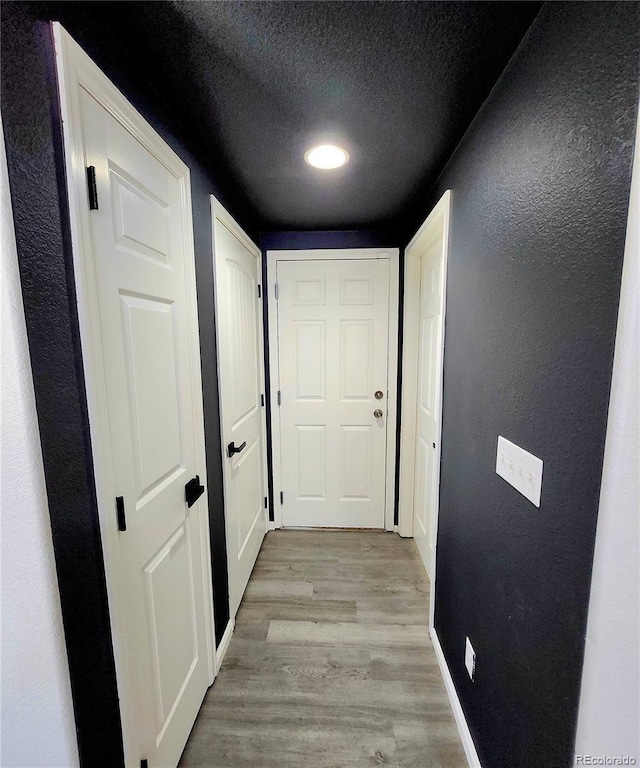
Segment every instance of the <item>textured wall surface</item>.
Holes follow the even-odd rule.
[[[484,768],[572,765],[624,244],[638,91],[638,5],[634,3],[547,3],[443,173],[425,215],[446,188],[453,190],[447,302],[441,490],[436,587],[436,628]],[[495,473],[497,435],[502,435],[544,460],[541,507],[537,509]],[[475,682],[471,683],[464,665],[465,636],[469,636],[477,653]]]
[[[176,111],[182,113],[202,142],[214,149],[216,165],[223,164],[238,191],[253,207],[262,229],[355,229],[388,227],[400,230],[417,197],[427,192],[540,8],[539,2],[417,2],[400,0],[377,2],[323,1],[216,2],[193,0],[160,3],[137,1],[111,4],[107,12],[118,18],[127,46]],[[338,141],[349,150],[352,159],[344,169],[320,174],[303,161],[305,150],[322,140]]]
[[[565,766],[572,760],[624,238],[637,88],[638,5],[631,3],[551,3],[546,6],[441,177],[431,203],[448,187],[453,190],[445,381],[442,488],[436,626],[484,766]],[[109,23],[97,25],[89,4],[4,3],[2,27],[2,109],[40,429],[81,751],[112,766],[119,765],[118,719],[95,502],[71,268],[51,40],[37,19],[58,19],[191,168],[196,252],[217,633],[223,632],[228,614],[214,329],[209,194],[213,192],[255,239],[258,222],[244,217],[221,177],[208,175],[217,162],[183,124],[179,112],[153,90]],[[494,474],[495,446],[500,433],[545,460],[541,508],[537,510]],[[470,684],[462,663],[465,634],[470,636],[478,654],[476,683]],[[413,230],[431,208],[427,201]],[[194,74],[187,60],[179,74]],[[183,44],[171,66],[182,63]]]
[[[632,756],[640,765],[640,669],[638,647],[640,632],[640,496],[638,486],[640,459],[640,146],[636,140],[635,154],[617,333],[596,541],[576,744],[576,755],[613,756]]]
[[[81,756],[89,762],[98,758],[115,767],[122,759],[119,716],[97,512],[76,310],[52,39],[46,20],[59,20],[191,169],[204,409],[216,629],[218,640],[226,628],[229,614],[219,423],[209,194],[215,194],[251,234],[258,235],[251,221],[244,220],[234,199],[229,197],[223,179],[212,180],[199,159],[207,153],[187,133],[178,116],[167,108],[161,95],[151,89],[118,40],[117,31],[97,20],[91,3],[2,3],[2,109],[10,185],[13,200],[16,236],[54,543]]]
[[[191,177],[203,388],[211,538],[214,578],[216,633],[219,640],[228,622],[228,592],[219,425],[210,211],[209,195],[215,194],[248,232],[257,238],[254,222],[243,214],[243,209],[229,192],[224,177],[212,178],[207,168],[214,166],[207,148],[199,145],[182,122],[180,114],[168,108],[163,96],[151,87],[119,39],[119,30],[110,27],[91,4],[50,3],[3,3],[3,109],[10,167],[10,180],[15,195],[24,198],[22,224],[25,241],[39,234],[27,215],[30,203],[22,190],[39,188],[39,196],[45,199],[44,205],[56,207],[65,192],[48,169],[39,166],[38,156],[29,161],[26,173],[21,167],[25,154],[24,145],[43,146],[45,141],[39,122],[48,118],[43,113],[52,112],[57,120],[54,86],[50,75],[48,89],[42,70],[36,71],[35,60],[51,53],[48,35],[41,30],[34,39],[34,26],[38,20],[58,20],[191,169]],[[52,242],[48,247],[60,254],[61,244]]]
[[[73,768],[79,764],[67,662],[40,445],[16,251],[3,140],[0,134],[1,191],[1,279],[2,340],[0,365],[2,398],[0,467],[2,611],[1,615],[2,735],[0,761],[2,765],[17,768],[46,767]]]
[[[69,664],[79,750],[88,764],[102,759],[115,767],[122,763],[121,729],[95,492],[77,322],[75,316],[75,299],[65,198],[58,193],[62,170],[61,148],[52,114],[55,95],[50,30],[3,6],[2,21],[2,115],[21,281],[53,540]]]

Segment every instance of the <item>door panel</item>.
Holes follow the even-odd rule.
[[[369,402],[373,385],[373,320],[343,320],[340,327],[341,335],[340,341],[341,357],[340,365],[341,383],[340,393],[341,401],[357,400]]]
[[[190,510],[185,503],[185,483],[199,472],[197,443],[203,440],[201,421],[196,417],[195,393],[199,387],[189,352],[197,342],[197,320],[192,278],[193,256],[186,251],[185,229],[190,211],[186,208],[181,187],[189,178],[179,178],[136,139],[86,91],[79,92],[85,161],[96,168],[99,208],[91,212],[90,225],[102,358],[100,366],[103,378],[115,495],[124,498],[127,528],[118,535],[123,592],[126,638],[116,638],[127,645],[136,723],[135,732],[140,755],[151,766],[176,766],[209,683],[205,593],[208,548],[205,495]]]
[[[340,475],[341,479],[339,496],[340,500],[355,499],[367,501],[371,501],[373,490],[371,482],[371,466],[373,455],[373,428],[369,426],[354,426],[342,425],[340,429]]]
[[[229,350],[231,366],[229,373],[232,381],[231,400],[231,430],[239,429],[245,419],[257,414],[259,397],[256,362],[257,356],[256,321],[257,279],[255,268],[256,259],[252,257],[252,261],[246,264],[227,259],[227,288],[229,295],[233,300],[234,311],[228,326],[230,346]],[[228,243],[223,233],[220,244],[221,249]]]
[[[296,425],[297,449],[298,460],[296,464],[297,476],[297,497],[304,499],[312,499],[325,500],[327,492],[326,427],[321,425]]]
[[[386,259],[281,261],[277,265],[278,301],[278,371],[281,395],[280,418],[282,490],[284,496],[283,525],[289,526],[384,527],[386,440],[389,266]],[[375,400],[375,390],[382,390],[383,400]],[[383,417],[376,418],[373,411],[380,408]]]
[[[325,401],[326,345],[325,321],[294,321],[294,346],[293,354],[296,377],[295,393],[298,401],[308,400]]]
[[[193,586],[189,578],[193,568],[186,521],[144,569],[146,580],[147,602],[149,606],[154,662],[154,681],[157,692],[157,729],[160,733],[166,724],[170,714],[179,701],[180,693],[190,677],[198,660],[196,630],[196,608],[193,598]]]
[[[255,527],[260,521],[256,518],[264,517],[263,489],[261,443],[260,439],[255,439],[253,443],[247,447],[245,451],[236,458],[233,470],[233,475],[237,489],[236,515],[238,534],[236,542],[236,552],[241,556]]]
[[[439,381],[441,366],[441,352],[440,343],[442,319],[441,315],[443,283],[442,279],[443,239],[440,235],[425,251],[421,258],[421,276],[418,379],[418,398],[416,418],[416,443],[414,509],[414,538],[430,578],[434,576],[433,572],[435,533],[435,509],[438,479],[436,475],[436,442],[438,438],[438,416],[440,405],[438,401]]]
[[[120,292],[125,361],[129,398],[137,484],[139,490],[138,501],[182,466],[181,426],[176,367],[173,304],[160,301],[126,295]]]
[[[267,528],[267,513],[264,501],[266,494],[266,458],[264,434],[264,412],[261,399],[263,388],[262,316],[258,287],[260,283],[259,249],[251,243],[227,214],[217,213],[218,205],[213,204],[214,260],[222,433],[224,456],[225,509],[231,617],[237,612]],[[239,453],[228,456],[227,448],[232,441],[236,447],[245,446]]]

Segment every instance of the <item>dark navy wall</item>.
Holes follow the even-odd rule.
[[[120,727],[91,455],[71,254],[63,155],[53,49],[49,20],[59,21],[191,169],[191,176],[207,461],[207,485],[210,515],[217,640],[225,630],[229,615],[218,403],[209,194],[215,194],[251,235],[258,237],[253,222],[242,215],[242,207],[229,195],[222,179],[213,179],[202,164],[207,152],[192,139],[176,114],[166,108],[160,95],[148,86],[118,41],[117,31],[102,22],[96,8],[74,3],[2,3],[2,112],[20,268],[49,504],[82,764],[116,766],[122,763]]]
[[[51,523],[70,674],[79,752],[82,765],[123,766],[122,737],[96,499],[72,267],[68,215],[63,181],[64,175],[59,116],[55,107],[56,89],[52,43],[49,26],[35,23],[29,13],[2,6],[2,112],[19,263]]]
[[[315,231],[280,231],[260,232],[260,243],[262,251],[273,250],[298,250],[344,248],[375,248],[398,247],[389,245],[398,241],[397,232],[389,230],[319,230]]]
[[[625,232],[637,104],[640,18],[637,3],[547,3],[441,176],[421,219],[447,188],[453,190],[447,299],[440,512],[437,560],[435,626],[484,768],[558,768],[572,765]],[[502,435],[544,460],[541,507],[537,509],[495,473],[497,435]],[[464,665],[465,636],[469,636],[477,654],[475,683],[470,681]]]
[[[267,286],[267,251],[286,250],[336,249],[359,248],[397,248],[398,236],[395,232],[387,230],[319,230],[315,231],[282,231],[260,232],[260,245],[263,255],[262,276],[263,286]],[[271,434],[269,336],[268,319],[268,310],[269,302],[268,289],[263,291],[263,312],[265,363],[266,409],[267,435]],[[271,440],[267,440],[267,450],[269,509],[269,520],[274,521],[274,500],[280,490],[273,487],[273,461]],[[400,419],[397,428],[396,476],[395,523],[397,524]],[[404,270],[402,250],[400,256],[400,296],[402,296]],[[401,356],[398,360],[398,376],[401,370]],[[400,386],[398,392],[398,410],[400,407]],[[399,333],[402,334],[402,323],[399,322]],[[400,317],[402,310],[400,301]]]

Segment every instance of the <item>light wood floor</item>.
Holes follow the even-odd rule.
[[[268,533],[237,616],[236,630],[215,685],[208,692],[181,761],[181,768],[356,768],[382,765],[391,768],[464,768],[467,764],[428,634],[428,583],[413,540],[382,532],[278,531]]]

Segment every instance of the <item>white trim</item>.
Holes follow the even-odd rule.
[[[262,251],[249,237],[219,201],[211,194],[211,222],[214,287],[214,299],[216,319],[215,326],[216,332],[217,366],[218,373],[222,370],[222,362],[221,358],[222,346],[220,335],[222,330],[218,315],[216,283],[217,279],[215,225],[217,220],[257,259],[258,283],[262,289]],[[265,382],[263,316],[263,301],[256,299],[258,308],[258,332],[260,384],[261,392],[266,395]],[[268,497],[267,439],[266,420],[266,408],[262,409],[261,425],[263,452],[262,460],[263,466],[263,496]],[[223,416],[225,406],[223,388],[219,384],[218,388],[220,423],[221,456],[226,457],[226,446],[223,425]],[[229,462],[223,460],[223,491],[226,511],[227,501],[230,495],[231,469]],[[265,529],[270,531],[268,509],[264,508]],[[228,517],[225,513],[225,530],[229,542]],[[227,546],[227,564],[230,559],[230,548]]]
[[[231,641],[235,626],[235,619],[230,618],[227,624],[227,626],[218,646],[216,652],[216,666],[215,671],[217,676],[223,663],[225,657],[228,650],[229,645]]]
[[[401,536],[413,536],[415,465],[416,422],[418,370],[418,358],[415,352],[419,344],[419,317],[421,270],[421,255],[436,237],[442,236],[443,250],[441,299],[440,380],[439,414],[434,473],[438,480],[432,524],[436,532],[433,556],[433,578],[430,577],[430,627],[434,626],[435,596],[435,581],[437,550],[437,532],[442,432],[443,375],[445,340],[447,275],[449,244],[449,227],[451,203],[451,191],[447,190],[407,246],[405,252],[405,273],[402,378],[402,407],[400,445],[399,510],[399,530]]]
[[[230,230],[234,236],[242,243],[245,248],[257,258],[260,263],[262,259],[262,253],[260,249],[249,237],[231,215],[217,199],[214,195],[210,195],[211,207],[214,218],[219,220],[222,224]],[[259,280],[263,277],[260,273]]]
[[[135,764],[139,759],[139,754],[129,657],[126,645],[125,597],[127,585],[122,582],[119,540],[111,502],[115,495],[105,385],[102,370],[101,337],[99,320],[94,309],[98,306],[95,270],[92,259],[86,257],[92,250],[79,99],[80,90],[84,89],[148,151],[175,176],[180,187],[184,217],[184,249],[188,291],[194,302],[188,313],[191,344],[189,354],[193,390],[192,394],[197,474],[206,478],[203,411],[195,284],[195,262],[189,169],[115,87],[58,22],[54,22],[53,27],[62,117],[74,270],[80,333],[99,516],[122,727],[125,764]],[[215,672],[214,625],[208,514],[205,495],[201,505],[200,521],[204,561],[203,584],[208,680],[213,683]]]
[[[440,669],[462,743],[468,763],[469,768],[481,768],[481,764],[474,743],[449,669],[436,631],[434,627],[430,627],[430,635],[435,653]]]
[[[397,434],[398,366],[398,342],[400,317],[399,312],[399,249],[395,249],[389,259],[389,298],[388,313],[389,333],[388,337],[387,410],[386,479],[385,518],[385,529],[390,532],[395,530],[396,455]]]
[[[389,327],[387,389],[388,393],[387,410],[385,507],[384,530],[394,531],[394,513],[396,466],[397,389],[399,310],[399,248],[340,249],[270,250],[266,252],[267,262],[268,313],[270,380],[271,436],[273,467],[274,528],[282,528],[282,508],[279,502],[279,496],[282,485],[280,420],[275,417],[278,413],[277,393],[279,389],[277,308],[275,291],[278,261],[380,259],[389,261]]]
[[[341,260],[345,258],[344,253],[349,252],[348,259],[388,259],[399,254],[399,248],[369,248],[363,249],[345,248],[337,249],[317,249],[295,250],[267,250],[267,267],[269,264],[269,256],[272,255],[276,261],[291,261],[314,260],[330,259]]]

